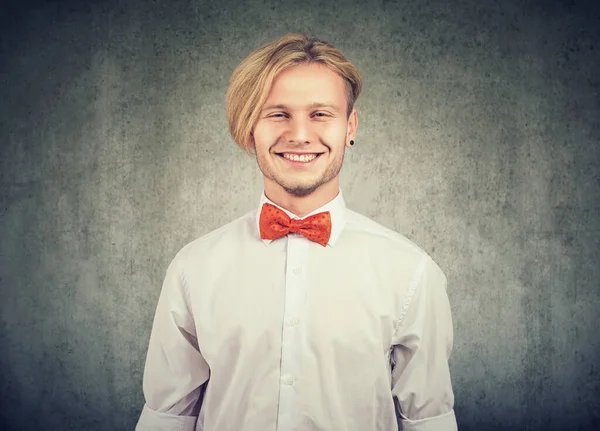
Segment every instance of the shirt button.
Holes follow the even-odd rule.
[[[301,273],[302,271],[302,269],[300,268],[295,268],[293,271],[294,274],[297,275]]]
[[[292,376],[285,378],[284,382],[286,385],[291,386],[295,383],[295,378]]]
[[[289,327],[293,327],[297,326],[299,322],[299,318],[293,318],[288,321],[288,325]]]

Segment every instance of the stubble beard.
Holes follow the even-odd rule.
[[[343,147],[341,153],[337,155],[335,160],[328,165],[323,173],[315,179],[308,181],[291,180],[284,178],[277,174],[275,166],[277,162],[275,159],[270,160],[270,152],[267,156],[257,154],[257,161],[259,168],[265,177],[277,184],[290,195],[298,197],[305,197],[315,192],[318,188],[332,180],[339,175],[344,160],[345,147]],[[320,157],[329,156],[330,152]],[[289,173],[294,171],[290,168]],[[281,157],[276,155],[272,157]],[[323,161],[317,161],[318,163]]]

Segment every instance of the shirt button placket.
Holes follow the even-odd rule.
[[[279,398],[278,421],[280,430],[296,429],[298,425],[297,420],[298,404],[296,386],[298,382],[300,366],[300,356],[302,349],[301,327],[299,326],[306,287],[306,278],[303,273],[308,259],[309,242],[302,240],[305,238],[294,235],[288,235],[285,287],[285,301],[283,317],[283,327],[282,336],[280,380],[281,388]]]

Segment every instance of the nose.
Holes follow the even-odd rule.
[[[295,142],[299,143],[310,142],[313,132],[312,127],[311,129],[310,119],[305,118],[300,116],[296,116],[296,117],[289,120],[288,125],[289,125],[285,135],[287,142]]]

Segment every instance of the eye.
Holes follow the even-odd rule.
[[[287,116],[287,114],[281,113],[276,113],[271,115],[267,118],[280,118],[284,116]],[[323,117],[330,116],[326,113],[322,112],[316,112],[316,113],[312,115],[317,116],[321,118]]]

